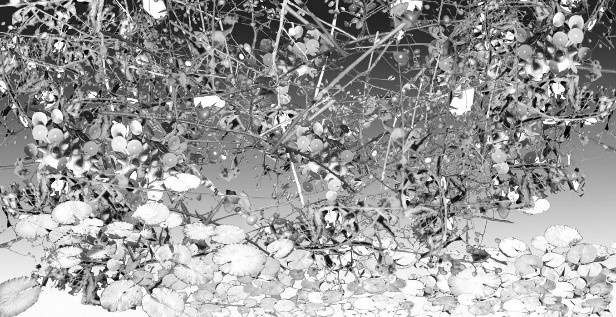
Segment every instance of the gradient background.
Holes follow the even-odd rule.
[[[548,198],[552,208],[543,214],[531,216],[518,212],[511,212],[509,218],[514,224],[491,222],[486,225],[485,221],[475,220],[475,224],[478,231],[485,227],[484,245],[495,246],[494,238],[517,237],[530,245],[530,241],[534,236],[541,235],[547,227],[557,224],[569,225],[578,229],[585,242],[609,245],[616,240],[616,188],[613,183],[616,178],[616,155],[590,142],[583,150],[577,145],[572,158],[586,176],[586,194],[582,197],[566,192]],[[84,306],[80,304],[80,296],[74,297],[57,290],[45,289],[37,303],[31,308],[20,316],[28,317],[43,316],[53,317],[60,316],[147,316],[140,308],[135,311],[116,313],[110,313],[99,307]],[[273,199],[269,198],[274,180],[265,175],[259,183],[259,177],[249,162],[243,162],[240,177],[230,183],[218,177],[219,167],[210,165],[207,169],[210,173],[205,173],[219,188],[246,192],[251,198],[252,206],[261,207],[276,205]],[[39,256],[43,255],[41,249],[33,248],[23,241],[14,245],[10,250],[0,249],[0,282],[13,277],[29,275],[36,263],[31,255]],[[30,134],[26,132],[27,141],[21,133],[17,139],[6,140],[6,145],[0,148],[0,166],[12,165],[18,157],[22,156],[24,145],[32,141]],[[601,61],[603,68],[616,70],[616,60],[614,53],[603,49],[594,49],[593,56]],[[12,169],[0,169],[0,184],[22,181],[12,173]],[[602,78],[592,85],[616,86],[616,76],[612,73],[604,73]],[[373,72],[373,77],[386,77],[391,73],[385,69],[390,67],[384,64],[378,66]],[[214,201],[205,197],[200,203],[192,202],[189,207],[207,209]],[[6,230],[0,234],[0,243],[12,240],[15,236],[12,230]],[[281,205],[267,210],[267,215],[277,212],[283,214],[288,213],[288,206]],[[6,21],[14,9],[0,7],[0,21]],[[613,146],[616,142],[607,134],[602,141]],[[320,199],[323,194],[315,193],[310,199]],[[6,223],[4,215],[0,215],[0,224]],[[605,126],[601,125],[592,129],[597,132]],[[387,59],[394,60],[390,54]],[[248,229],[242,222],[240,225]],[[222,163],[228,166],[228,161]],[[611,258],[610,263],[616,262]]]

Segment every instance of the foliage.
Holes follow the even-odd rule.
[[[2,61],[0,89],[7,104],[2,116],[18,118],[35,140],[24,148],[26,156],[14,165],[25,184],[2,187],[3,210],[20,238],[42,241],[48,249],[40,270],[32,275],[44,286],[51,278],[57,287],[83,293],[83,303],[100,305],[112,312],[141,306],[150,316],[192,316],[216,313],[240,303],[255,310],[335,314],[334,305],[350,295],[379,294],[386,290],[421,297],[427,284],[434,288],[438,278],[448,277],[453,297],[436,300],[448,312],[472,295],[477,299],[490,296],[499,283],[492,255],[483,249],[472,219],[504,221],[511,210],[535,214],[549,210],[548,195],[567,189],[583,194],[585,181],[578,168],[569,171],[571,141],[589,142],[583,127],[604,123],[606,131],[614,108],[614,93],[585,83],[601,76],[601,64],[591,58],[592,43],[609,40],[613,1],[602,0],[591,6],[580,1],[464,1],[442,2],[418,1],[328,2],[328,12],[300,1],[266,2],[147,0],[138,3],[64,0],[19,5],[9,31],[0,38]],[[277,180],[271,198],[290,207],[287,214],[266,216],[267,210],[254,208],[249,195],[237,189],[243,161],[258,153],[263,159],[260,172]],[[581,246],[566,229],[555,227],[544,238],[547,244],[570,249],[566,259],[576,269],[612,276],[592,265],[595,246]],[[509,239],[499,248],[521,276],[533,275],[548,260],[527,254],[521,243]],[[450,272],[413,284],[403,272],[426,265],[434,255],[434,263],[451,263]],[[456,240],[465,242],[472,263],[490,272],[468,272],[444,250]],[[337,309],[390,307],[393,299],[375,295],[339,305]],[[220,175],[230,187],[223,190],[203,173],[206,165],[220,165]],[[191,210],[188,203],[195,193],[216,203],[211,210]],[[220,222],[227,217],[245,218],[253,231]],[[379,69],[397,88],[382,87],[374,69]],[[477,315],[496,306],[477,303],[467,309]],[[400,301],[394,305],[410,311],[414,305]],[[586,306],[607,308],[597,300]],[[470,294],[464,285],[478,286]],[[554,273],[545,279],[559,281]],[[178,234],[182,244],[172,242]]]

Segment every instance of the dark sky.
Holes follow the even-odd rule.
[[[2,32],[6,31],[6,27],[10,24],[12,14],[18,9],[11,7],[0,7],[0,23],[4,25],[0,25],[0,32]],[[3,4],[9,1],[1,1],[0,3]]]

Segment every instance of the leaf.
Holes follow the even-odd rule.
[[[313,39],[310,39],[305,42],[306,52],[306,54],[310,55],[314,55],[318,53],[319,47],[319,43],[317,40]]]
[[[289,312],[295,309],[296,307],[295,303],[293,301],[285,299],[280,299],[282,300],[279,300],[275,303],[273,308],[278,312]]]
[[[250,211],[251,206],[250,201],[248,195],[244,192],[240,192],[239,196],[239,200],[238,205],[245,211]]]
[[[452,294],[458,296],[458,295],[467,294],[471,295],[477,299],[484,298],[493,294],[501,283],[501,278],[497,274],[486,272],[481,268],[470,267],[455,275],[449,277],[448,282]]]
[[[287,258],[289,268],[295,270],[303,270],[308,268],[312,265],[314,261],[310,258],[310,252],[305,250],[294,250]]]
[[[161,203],[151,201],[143,205],[139,206],[133,214],[132,217],[141,221],[148,225],[156,225],[166,220],[170,213],[169,208],[165,205]]]
[[[423,6],[423,1],[407,0],[397,0],[392,3],[392,6],[393,4],[392,10],[397,6],[403,4],[405,4],[405,10],[408,11],[418,10],[421,11]]]
[[[84,202],[80,201],[66,201],[56,206],[52,212],[52,219],[60,224],[72,224],[78,220],[82,220],[86,218],[92,214],[92,207],[88,204]]]
[[[511,238],[506,238],[501,240],[499,244],[499,249],[507,256],[512,258],[516,258],[521,255],[529,253],[528,246],[522,241],[518,239],[509,237]]]
[[[5,317],[12,317],[20,314],[35,304],[38,300],[41,290],[41,288],[35,280],[29,277],[24,276],[24,277],[10,279],[0,284],[0,316]]]
[[[546,229],[544,235],[545,239],[552,245],[556,247],[568,247],[576,244],[582,240],[582,238],[578,231],[574,228],[566,225],[553,225]]]
[[[597,249],[592,245],[584,243],[586,244],[581,244],[573,246],[567,253],[566,258],[567,262],[574,264],[587,264],[592,262],[596,259],[597,255]]]
[[[259,277],[264,279],[267,280],[273,280],[277,277],[281,267],[280,261],[271,257],[267,257],[266,262],[264,267],[261,271]]]
[[[391,15],[397,16],[401,16],[406,12],[409,5],[409,3],[401,2],[392,7],[390,11]]]
[[[238,22],[239,18],[238,15],[234,14],[229,14],[231,15],[226,15],[223,19],[223,23],[227,25],[233,25]]]
[[[201,222],[194,222],[184,226],[184,233],[187,238],[195,240],[204,240],[210,238],[214,233],[215,225],[211,224],[207,225]]]
[[[226,37],[224,33],[220,31],[214,31],[211,36],[212,42],[219,45],[225,45],[226,43]]]
[[[184,218],[182,214],[175,212],[171,212],[167,218],[166,219],[166,220],[159,224],[162,228],[170,228],[168,229],[174,228],[179,226],[184,222]]]
[[[273,257],[278,259],[283,258],[290,254],[293,250],[294,249],[294,245],[292,241],[288,239],[280,239],[275,241],[274,241],[268,245],[266,249]]]
[[[285,290],[286,286],[280,282],[278,281],[263,281],[261,285],[261,287],[263,294],[271,296],[274,296],[282,294]]]
[[[203,108],[208,108],[214,106],[220,108],[224,107],[226,102],[216,95],[211,95],[209,96],[195,97],[193,100],[195,106],[200,106]]]
[[[371,298],[367,297],[363,297],[357,299],[353,301],[353,304],[352,304],[355,309],[362,310],[370,310],[374,308],[375,303]]]
[[[268,39],[263,39],[260,41],[259,48],[262,51],[269,51],[273,48],[273,44],[272,40]]]
[[[30,16],[30,13],[35,10],[35,7],[31,6],[27,6],[14,12],[12,16],[12,25],[16,25],[25,20],[27,20],[25,18]]]
[[[136,270],[132,272],[132,281],[133,281],[139,285],[146,287],[152,285],[154,282],[154,275],[148,271],[144,270]]]
[[[241,244],[231,244],[221,248],[213,255],[213,262],[219,265],[222,272],[237,276],[244,276],[258,274],[265,266],[267,257],[262,251],[251,245]]]
[[[214,271],[212,266],[196,258],[192,258],[187,264],[179,264],[174,267],[174,273],[177,278],[186,283],[192,285],[198,285],[208,283],[214,276]]]
[[[162,282],[161,285],[164,286],[173,290],[182,290],[190,286],[188,285],[190,284],[185,283],[178,279],[176,275],[171,273],[166,275],[162,278]]]
[[[81,248],[74,246],[66,246],[56,250],[55,256],[52,262],[50,263],[52,267],[59,268],[71,268],[81,263],[81,260],[83,252]]]
[[[156,288],[152,291],[152,295],[147,295],[143,297],[142,304],[143,310],[151,317],[176,317],[183,314],[185,307],[184,299],[181,294],[170,289],[166,288]]]
[[[332,304],[337,303],[342,300],[343,296],[343,292],[339,290],[330,290],[325,292],[321,295],[321,299],[324,303],[328,304]]]
[[[454,96],[451,101],[451,107],[450,111],[452,114],[460,116],[469,111],[473,105],[475,88],[469,88],[461,92],[460,96]]]
[[[144,10],[156,19],[159,19],[166,16],[167,14],[166,10],[167,10],[164,0],[143,0],[143,4]]]
[[[47,229],[54,229],[58,224],[53,220],[49,214],[43,214],[41,215],[34,215],[28,216],[19,220],[15,226],[15,233],[19,236],[28,239],[35,239],[40,236],[45,236],[47,233]],[[46,227],[46,223],[48,224]]]
[[[290,30],[292,30],[292,36],[296,39],[297,39],[301,38],[304,33],[304,30],[302,26],[296,26]]]
[[[313,28],[315,29],[309,30],[305,33],[307,34],[314,39],[318,41],[321,37],[321,33],[317,28]]]
[[[382,278],[367,278],[369,279],[365,279],[362,283],[362,287],[367,291],[371,293],[383,293],[386,289],[387,285],[386,281]]]
[[[219,243],[226,244],[234,244],[242,242],[245,238],[246,234],[244,230],[236,226],[230,225],[219,225],[214,231],[214,235],[211,239]]]
[[[136,284],[131,280],[117,280],[119,281],[114,281],[103,290],[100,301],[103,308],[110,312],[118,312],[125,311],[138,306],[141,305],[142,299],[144,295],[144,291],[142,287]]]
[[[515,260],[514,265],[516,272],[523,276],[524,276],[536,273],[538,268],[539,270],[543,266],[543,262],[540,258],[535,255],[530,254],[526,254],[520,256]]]
[[[301,42],[296,42],[292,49],[293,53],[294,53],[299,57],[303,59],[306,59],[307,51],[306,44],[305,44]],[[265,59],[264,62],[265,64]]]

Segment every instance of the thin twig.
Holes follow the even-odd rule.
[[[394,133],[390,133],[390,135],[387,147],[386,154],[384,161],[383,169],[382,172],[381,177],[381,181],[384,181],[387,163],[391,147],[391,144]],[[397,117],[394,118],[393,126],[395,129],[395,126],[397,122]]]
[[[301,185],[298,178],[295,165],[292,161],[291,163],[291,166],[294,178],[299,196],[302,207],[305,207],[305,202],[302,190]]]
[[[277,83],[279,79],[276,60],[278,48],[280,43],[280,40],[284,26],[284,19],[285,17],[288,0],[284,0],[282,6],[280,13],[279,27],[276,36],[276,40],[273,48],[272,57],[272,67],[276,77]]]

